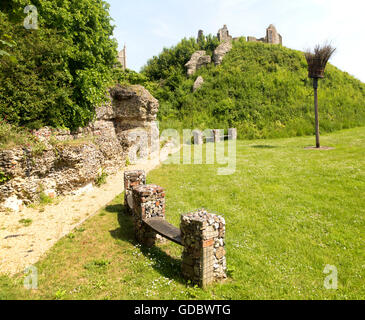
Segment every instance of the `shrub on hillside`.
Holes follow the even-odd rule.
[[[194,38],[187,39],[185,38],[175,46],[171,48],[164,48],[161,54],[150,59],[140,72],[149,78],[148,79],[155,81],[163,80],[164,85],[171,89],[175,89],[180,82],[182,76],[186,75],[186,70],[184,66],[190,59],[193,53],[199,50],[203,50],[207,51],[207,54],[212,55],[213,51],[219,44],[217,37],[209,35],[200,38],[198,43]]]

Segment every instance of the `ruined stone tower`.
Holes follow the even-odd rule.
[[[204,31],[203,30],[199,30],[197,40],[198,43],[201,39],[204,39]]]
[[[232,41],[232,36],[229,35],[229,32],[226,24],[225,26],[224,24],[223,28],[219,29],[217,36],[219,41],[222,42]]]
[[[282,45],[282,37],[277,31],[274,25],[273,24],[269,24],[271,25],[266,29],[266,36],[263,38],[258,39],[254,37],[251,36],[247,37],[247,41],[250,42],[262,42],[272,44],[278,44]]]
[[[274,25],[273,24],[269,24],[271,25],[266,29],[266,37],[265,39],[267,43],[274,44],[278,44],[282,45],[282,37],[277,31]]]
[[[125,44],[123,50],[121,50],[118,54],[118,60],[121,64],[124,71],[127,67],[126,56],[126,46]]]

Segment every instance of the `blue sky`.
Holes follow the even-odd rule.
[[[292,49],[304,50],[324,41],[331,41],[333,45],[337,47],[337,51],[331,62],[342,70],[346,71],[365,82],[365,20],[364,16],[365,8],[365,1],[359,0],[224,0],[137,0],[130,1],[119,0],[106,0],[111,4],[110,12],[116,26],[114,36],[118,41],[120,50],[126,42],[127,48],[127,67],[137,71],[146,63],[148,59],[160,53],[163,47],[170,47],[176,44],[184,37],[196,37],[199,29],[203,29],[205,34],[214,34],[226,23],[233,37],[242,36],[255,36],[259,38],[265,36],[265,30],[272,22],[283,37],[283,45]]]

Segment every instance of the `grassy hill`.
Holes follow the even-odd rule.
[[[240,138],[271,138],[297,136],[314,134],[314,114],[312,81],[308,78],[307,65],[303,53],[280,46],[257,43],[248,43],[243,39],[234,42],[232,51],[225,56],[222,65],[216,67],[213,63],[206,68],[202,68],[190,79],[185,76],[184,64],[189,60],[191,52],[185,52],[185,60],[176,57],[182,54],[179,45],[163,52],[160,56],[150,60],[142,73],[151,79],[158,82],[158,87],[153,93],[160,101],[160,112],[161,128],[222,128],[237,127]],[[348,74],[331,65],[328,65],[325,79],[320,82],[319,95],[321,133],[365,125],[365,84]],[[200,74],[206,81],[202,88],[193,93],[192,88],[194,82]],[[156,64],[160,62],[161,78],[156,77]],[[181,61],[179,65],[174,62]]]

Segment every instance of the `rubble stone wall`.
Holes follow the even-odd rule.
[[[132,214],[133,212],[134,201],[133,198],[133,188],[137,186],[144,185],[146,184],[146,175],[144,171],[142,170],[137,170],[133,171],[126,171],[124,174],[124,188],[125,192],[124,199],[124,203],[125,209],[127,213]]]
[[[134,202],[132,211],[133,215],[133,219],[135,234],[136,239],[139,243],[148,247],[152,247],[158,239],[157,234],[148,226],[142,221],[150,218],[158,218],[165,219],[165,194],[164,189],[156,185],[140,185],[133,187],[133,202]]]
[[[180,225],[182,241],[184,248],[182,256],[182,273],[185,278],[204,287],[217,280],[222,280],[226,278],[225,226],[225,220],[223,217],[209,213],[203,209],[196,212],[187,214],[182,216]]]
[[[7,150],[0,150],[0,174],[6,178],[0,184],[0,209],[10,208],[17,211],[23,205],[27,205],[40,199],[41,192],[52,197],[69,194],[87,186],[92,185],[96,178],[104,172],[111,175],[124,166],[127,160],[132,163],[139,159],[145,159],[159,151],[159,132],[156,120],[159,104],[157,100],[142,86],[125,86],[117,85],[109,90],[109,102],[96,108],[96,119],[88,126],[72,132],[68,130],[57,130],[46,127],[33,132],[37,139],[44,144],[44,150],[36,153],[29,147],[19,147]]]
[[[231,51],[233,46],[231,41],[227,41],[222,43],[214,50],[213,59],[215,65],[219,65],[222,64],[224,58],[227,53]]]
[[[196,71],[202,67],[207,65],[211,63],[211,57],[205,53],[207,52],[203,50],[200,51],[196,51],[196,52],[192,54],[191,59],[184,65],[187,69],[187,75],[190,76],[194,75]]]

